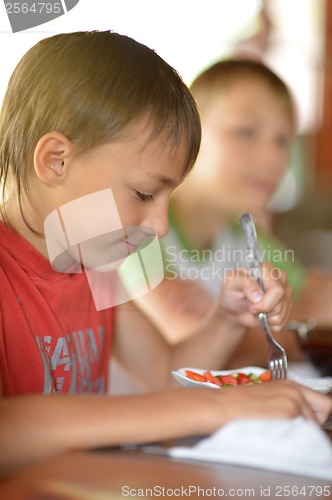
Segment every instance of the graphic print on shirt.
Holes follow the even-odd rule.
[[[103,376],[100,376],[100,365],[102,360],[104,344],[104,326],[99,326],[96,331],[89,328],[72,332],[64,337],[60,337],[55,340],[49,335],[35,337],[42,357],[44,369],[44,386],[43,393],[46,394],[66,392],[70,394],[85,393],[105,393],[106,382]]]

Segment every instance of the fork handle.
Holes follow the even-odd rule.
[[[257,280],[260,287],[264,294],[265,294],[266,290],[262,279],[261,270],[260,271],[260,275],[258,276],[256,276],[256,273],[252,273],[253,275]],[[253,270],[257,269],[253,267],[252,270]]]
[[[262,278],[262,273],[259,254],[257,242],[257,234],[255,225],[253,217],[250,213],[243,213],[239,218],[245,238],[246,242],[247,250],[247,259],[249,263],[251,270],[251,274],[258,282],[261,289],[265,294],[265,289],[264,284]]]

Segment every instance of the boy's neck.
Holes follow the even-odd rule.
[[[9,200],[6,204],[5,213],[5,221],[0,215],[0,219],[10,226],[13,230],[19,234],[24,238],[37,250],[45,257],[48,258],[48,254],[44,236],[43,225],[37,222],[37,217],[31,212],[24,212],[24,217],[28,223],[36,232],[35,233],[29,228],[24,220],[19,206],[17,202],[13,200]]]

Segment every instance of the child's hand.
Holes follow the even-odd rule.
[[[268,316],[268,320],[271,330],[276,332],[281,330],[286,323],[292,307],[292,289],[287,283],[286,274],[282,271],[273,267],[269,262],[262,265],[262,276],[265,289],[265,295],[262,291],[256,279],[251,276],[250,269],[235,270],[228,273],[224,280],[224,284],[219,295],[219,298],[222,308],[236,320],[240,324],[247,327],[259,326],[259,320],[257,316],[259,312],[265,312]]]

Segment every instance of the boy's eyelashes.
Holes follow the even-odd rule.
[[[153,195],[148,195],[140,192],[136,190],[135,191],[137,198],[144,202],[149,202],[153,201]]]

